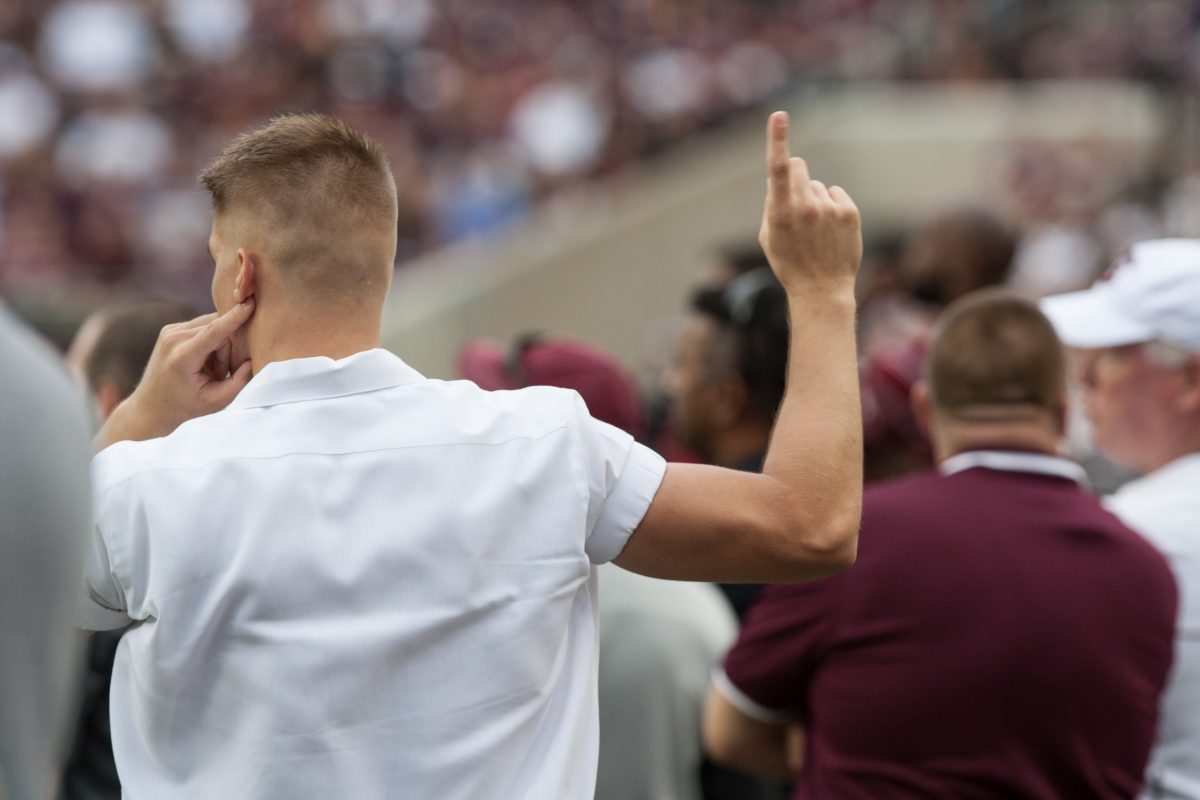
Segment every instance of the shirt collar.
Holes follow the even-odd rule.
[[[1194,469],[1200,469],[1200,452],[1193,452],[1178,457],[1150,474],[1156,475],[1160,474],[1173,475],[1177,473],[1184,473]]]
[[[1130,482],[1127,486],[1165,485],[1174,483],[1178,481],[1189,481],[1194,482],[1200,474],[1200,452],[1193,452],[1179,457],[1151,472],[1144,474]]]
[[[423,376],[396,356],[383,349],[378,348],[360,352],[338,360],[321,356],[273,362],[257,373],[231,404],[229,408],[251,408],[353,395],[380,390],[423,380]]]
[[[1085,470],[1079,465],[1069,459],[1042,453],[996,450],[976,450],[959,453],[941,462],[938,468],[943,475],[951,475],[974,468],[982,468],[1003,471],[1020,472],[1064,478],[1075,482],[1084,487],[1089,486]]]

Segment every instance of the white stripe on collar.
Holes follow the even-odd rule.
[[[1021,472],[1053,476],[1069,479],[1086,488],[1089,484],[1085,470],[1078,464],[1065,458],[1039,453],[986,450],[962,452],[941,462],[938,468],[943,475],[951,475],[970,469],[980,467],[993,470]]]

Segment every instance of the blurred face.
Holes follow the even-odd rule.
[[[1144,471],[1150,471],[1158,467],[1158,454],[1171,448],[1171,439],[1175,434],[1170,412],[1174,399],[1178,371],[1149,362],[1141,345],[1076,351],[1075,376],[1081,388],[1084,411],[1092,427],[1092,440],[1097,450],[1118,463]]]
[[[710,458],[713,450],[713,440],[722,427],[722,420],[727,416],[724,406],[722,383],[727,380],[729,371],[722,368],[720,353],[720,332],[716,323],[703,315],[691,314],[681,334],[672,365],[663,376],[662,387],[671,402],[671,420],[673,430],[680,443],[706,458]]]

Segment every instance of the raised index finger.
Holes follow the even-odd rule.
[[[786,112],[778,111],[770,115],[768,122],[766,151],[768,175],[768,195],[777,202],[784,200],[790,196],[792,185],[791,171],[795,165],[804,173],[802,185],[807,185],[807,170],[802,161],[792,162],[788,146],[788,137],[789,119]]]
[[[224,314],[218,316],[197,332],[196,336],[184,345],[190,357],[202,361],[235,333],[243,325],[249,320],[254,311],[254,299],[250,298],[234,307]]]

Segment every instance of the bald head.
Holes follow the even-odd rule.
[[[229,247],[251,246],[277,274],[278,283],[289,292],[327,301],[376,295],[386,292],[395,256],[397,208],[395,181],[380,145],[339,121],[316,113],[280,116],[267,125],[238,137],[200,174],[200,182],[212,196],[215,230]]]

